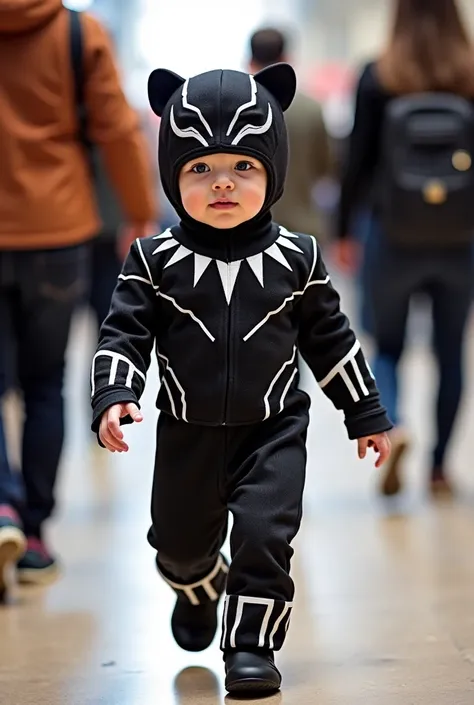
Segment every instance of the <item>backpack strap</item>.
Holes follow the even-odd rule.
[[[68,10],[69,16],[70,48],[70,57],[74,80],[74,90],[76,107],[79,130],[79,139],[87,149],[90,145],[87,135],[87,113],[84,96],[84,89],[85,79],[84,75],[83,46],[83,37],[80,13],[72,10]]]
[[[73,76],[75,101],[78,129],[77,139],[83,147],[85,156],[88,164],[96,202],[103,225],[103,232],[115,234],[123,221],[122,211],[109,181],[108,175],[104,168],[100,153],[89,137],[88,124],[88,116],[85,98],[84,44],[84,36],[80,12],[69,10],[69,18],[70,63]]]

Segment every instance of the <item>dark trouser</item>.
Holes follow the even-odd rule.
[[[40,251],[0,251],[0,399],[12,383],[18,384],[23,392],[25,411],[22,446],[22,473],[24,489],[23,497],[19,500],[17,485],[7,459],[2,419],[0,415],[0,503],[14,504],[20,512],[26,533],[39,536],[42,523],[50,516],[54,506],[54,489],[64,435],[64,420],[62,391],[66,349],[73,310],[86,288],[88,245],[61,249]]]
[[[398,404],[398,379],[397,366],[404,348],[405,335],[410,299],[414,293],[424,293],[431,299],[433,322],[433,348],[439,368],[439,386],[436,411],[437,439],[433,455],[433,468],[441,468],[451,436],[463,389],[463,369],[462,358],[464,334],[472,299],[474,276],[473,248],[469,245],[435,250],[414,250],[397,247],[387,241],[375,220],[366,243],[363,276],[364,295],[366,304],[370,309],[371,329],[377,348],[374,371],[383,401],[387,408],[389,415],[395,423],[399,423]]]
[[[177,592],[183,591],[194,604],[213,598],[208,586],[220,564],[219,553],[226,536],[228,511],[232,513],[234,521],[231,537],[231,564],[227,579],[227,594],[223,622],[222,648],[281,648],[289,622],[295,586],[289,575],[293,550],[290,545],[298,530],[301,520],[306,458],[305,440],[308,422],[308,398],[299,391],[292,405],[281,414],[259,424],[237,427],[204,427],[185,423],[162,413],[159,418],[156,462],[152,500],[152,525],[148,540],[158,552],[158,565],[163,575]]]
[[[93,242],[91,248],[91,266],[89,299],[89,303],[95,315],[99,329],[108,314],[112,297],[122,265],[117,253],[117,245],[116,238],[111,235],[103,234],[96,238]]]

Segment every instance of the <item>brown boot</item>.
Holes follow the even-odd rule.
[[[394,496],[400,493],[402,489],[401,466],[403,457],[408,449],[410,444],[407,433],[403,429],[397,428],[389,432],[392,448],[390,457],[382,468],[383,477],[380,483],[380,494],[387,497]]]
[[[434,499],[447,500],[453,499],[455,495],[455,491],[452,485],[446,477],[443,468],[434,468],[431,475],[430,484],[430,494]]]

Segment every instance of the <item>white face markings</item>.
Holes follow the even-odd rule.
[[[231,142],[234,146],[238,144],[248,135],[258,135],[263,134],[269,130],[273,122],[273,112],[270,103],[268,103],[266,120],[262,125],[246,124],[241,128]],[[174,106],[172,105],[170,115],[170,125],[175,135],[181,138],[194,138],[204,146],[208,147],[209,143],[206,137],[196,127],[190,126],[182,128],[177,124],[175,116]],[[253,76],[249,75],[250,87],[250,100],[242,104],[237,108],[227,129],[226,136],[229,137],[236,126],[242,113],[248,109],[254,107],[257,103],[258,85]],[[214,137],[211,127],[198,106],[190,103],[188,99],[188,91],[190,79],[187,79],[183,85],[181,96],[183,108],[193,111],[197,114],[204,128],[206,135]]]

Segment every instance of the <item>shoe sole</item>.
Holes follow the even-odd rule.
[[[407,450],[409,445],[407,441],[402,441],[394,448],[393,455],[389,460],[387,469],[383,480],[380,486],[380,494],[387,497],[398,495],[402,489],[402,483],[400,469],[400,464],[404,454]]]
[[[27,544],[26,538],[20,529],[13,527],[5,527],[0,532],[0,602],[4,599],[8,590],[14,581],[14,567],[16,563],[26,552]]]
[[[268,680],[248,678],[250,679],[244,679],[232,682],[225,685],[227,691],[231,693],[245,692],[249,693],[250,692],[261,693],[266,692],[268,693],[280,691],[280,684],[275,686],[275,683]]]
[[[56,566],[51,566],[51,567],[39,570],[40,569],[24,569],[18,568],[17,570],[18,582],[23,585],[29,585],[46,586],[55,583],[60,576],[60,569]]]

